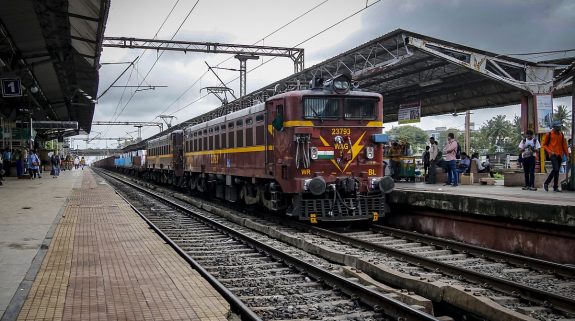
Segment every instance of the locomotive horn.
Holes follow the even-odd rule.
[[[319,176],[312,179],[311,179],[308,186],[309,190],[313,195],[318,196],[323,194],[326,190],[326,183],[323,177]]]
[[[386,194],[390,193],[393,191],[394,187],[395,184],[393,179],[389,176],[384,176],[379,180],[378,184],[381,191]]]

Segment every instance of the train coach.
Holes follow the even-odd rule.
[[[325,221],[377,220],[389,210],[384,195],[394,189],[393,179],[384,176],[382,134],[383,107],[382,96],[376,93],[353,91],[349,77],[342,75],[325,82],[314,78],[308,90],[290,91],[270,97],[267,101],[203,123],[175,131],[147,142],[144,177],[163,183],[188,188],[193,192],[204,193],[232,202],[242,202],[249,205],[259,204],[272,211],[282,211],[288,215],[313,222]]]

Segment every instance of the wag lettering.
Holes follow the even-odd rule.
[[[346,144],[336,144],[334,145],[334,149],[339,150],[349,150],[350,148],[349,144],[345,143]]]

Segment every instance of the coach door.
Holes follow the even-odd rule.
[[[183,175],[183,137],[183,132],[175,132],[171,134],[172,138],[172,143],[171,141],[173,147],[172,152],[173,161],[174,175],[177,177],[182,177]]]
[[[266,102],[266,110],[267,114],[266,121],[266,137],[265,141],[266,159],[266,175],[274,176],[275,154],[275,136],[276,132],[282,129],[283,125],[283,103],[280,99],[280,101],[270,101]]]

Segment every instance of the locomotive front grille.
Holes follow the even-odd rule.
[[[310,215],[315,215],[318,221],[330,221],[363,220],[373,219],[373,212],[378,213],[379,217],[383,217],[388,208],[385,202],[385,197],[381,195],[376,196],[356,198],[347,198],[337,199],[334,206],[334,199],[304,199],[300,198],[296,203],[291,214],[291,215],[296,216],[301,220],[310,220]]]

